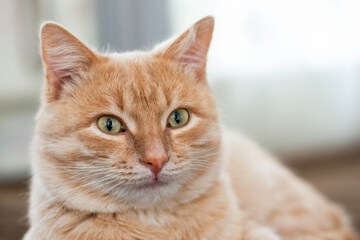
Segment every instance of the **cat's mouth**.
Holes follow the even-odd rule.
[[[169,182],[167,181],[165,181],[157,176],[153,176],[151,180],[149,178],[149,180],[144,182],[143,184],[139,185],[139,187],[140,189],[145,188],[155,188],[165,186],[169,184]]]

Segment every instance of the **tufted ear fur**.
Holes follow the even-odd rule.
[[[182,34],[174,41],[167,45],[167,47],[161,49],[159,55],[162,57],[168,58],[174,60],[178,62],[186,68],[191,70],[195,73],[197,77],[201,79],[205,78],[206,64],[207,55],[211,40],[214,26],[214,19],[211,15],[200,20]]]
[[[89,67],[94,62],[96,55],[89,48],[64,28],[54,23],[45,23],[41,29],[41,49],[44,66],[46,73],[46,96],[48,101],[50,101],[58,99],[63,86],[67,82],[72,81]]]

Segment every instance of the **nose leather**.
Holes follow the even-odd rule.
[[[145,149],[140,160],[140,163],[146,167],[156,176],[160,173],[162,169],[167,162],[169,158],[167,153],[163,146],[158,144],[159,145],[152,145],[146,148]]]

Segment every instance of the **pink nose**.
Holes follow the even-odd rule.
[[[161,151],[158,150],[160,149],[156,149],[148,151],[145,152],[140,160],[140,163],[146,167],[156,176],[160,173],[162,169],[169,159],[167,153],[166,154],[165,150]]]

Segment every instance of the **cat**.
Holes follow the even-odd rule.
[[[33,141],[32,178],[29,214],[30,228],[24,237],[25,240],[42,239],[151,239],[192,239],[261,240],[298,239],[349,240],[358,239],[346,214],[337,206],[330,202],[301,180],[247,138],[221,129],[214,99],[206,79],[206,61],[214,26],[214,17],[205,17],[196,23],[178,37],[158,45],[151,51],[139,52],[102,54],[92,50],[62,27],[54,23],[45,23],[41,29],[41,48],[46,77],[42,92],[41,105],[36,118],[36,129]]]

